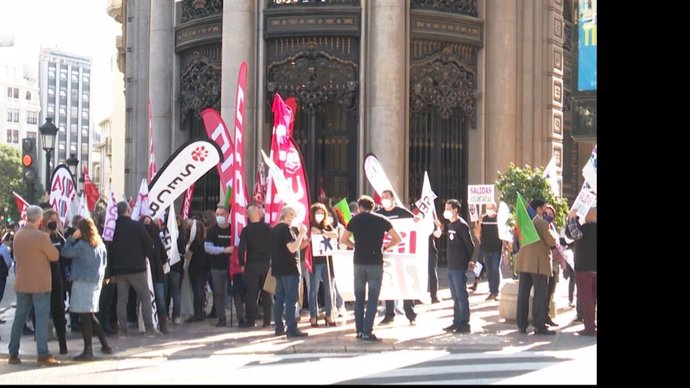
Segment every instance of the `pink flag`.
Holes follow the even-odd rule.
[[[304,217],[303,222],[309,230],[309,210],[310,206],[308,184],[303,159],[295,142],[292,137],[291,122],[294,118],[292,109],[284,102],[277,92],[273,101],[274,123],[271,157],[277,166],[282,170],[287,181],[304,211],[297,211]],[[282,201],[277,200],[275,194],[275,185],[271,182],[267,199],[268,206],[266,214],[271,216],[271,224],[277,223],[282,209]],[[312,272],[311,249],[306,249],[305,265],[309,272]]]
[[[225,197],[227,192],[232,185],[233,177],[234,144],[227,127],[219,112],[211,108],[203,109],[201,114],[206,132],[207,136],[220,147],[223,157],[223,162],[217,165],[217,169],[222,189],[221,198]]]
[[[244,165],[245,158],[244,147],[244,123],[243,119],[245,114],[245,97],[247,70],[247,64],[243,61],[240,66],[237,85],[235,117],[235,136],[234,159],[232,169],[233,182],[232,187],[233,193],[232,198],[230,222],[231,220],[231,238],[235,247],[231,256],[230,267],[230,273],[231,275],[243,272],[243,267],[239,265],[238,249],[241,231],[247,223],[246,208],[248,204],[248,195],[246,185]]]
[[[195,183],[194,183],[186,190],[181,210],[181,218],[185,220],[189,218],[189,214],[191,206],[191,203],[195,187]]]
[[[147,174],[147,179],[148,183],[151,183],[156,174],[157,169],[155,160],[153,140],[152,115],[152,109],[150,100],[148,100],[148,113],[149,135],[149,154]]]

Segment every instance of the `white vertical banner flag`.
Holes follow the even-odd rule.
[[[508,220],[511,214],[510,210],[508,206],[504,201],[500,201],[497,213],[497,223],[499,238],[504,241],[513,242],[513,233],[511,229],[508,225]]]
[[[285,204],[289,205],[296,210],[298,219],[303,219],[308,210],[301,203],[296,193],[292,190],[292,186],[285,177],[282,170],[267,156],[263,150],[261,150],[262,156],[269,170],[269,173],[275,186],[277,193]]]
[[[116,203],[117,205],[117,201],[114,192],[111,191],[110,194],[106,210],[106,214],[103,231],[103,241],[112,241],[114,234],[115,228],[115,224],[118,217]]]
[[[149,194],[148,185],[146,179],[142,179],[140,186],[139,192],[138,192],[135,204],[132,210],[131,218],[136,221],[142,216],[151,216],[151,212],[149,208]]]
[[[585,180],[585,181],[594,192],[595,194],[597,191],[597,145],[595,145],[589,159],[585,165],[582,170],[582,174]]]
[[[147,282],[148,290],[150,295],[150,299],[149,303],[151,303],[152,307],[152,319],[154,328],[158,327],[158,318],[157,307],[155,301],[155,295],[153,287],[152,274],[151,270],[151,266],[148,256],[146,259],[146,268]],[[143,317],[143,312],[141,306],[139,309],[139,317],[140,322],[142,321],[141,317]],[[142,303],[146,303],[146,302],[142,300]]]
[[[169,267],[175,264],[181,260],[177,245],[177,241],[179,234],[174,206],[174,203],[170,205],[168,215],[166,226],[161,232],[161,239],[167,254],[169,266],[166,266],[169,272]]]
[[[543,176],[548,180],[551,190],[556,197],[560,197],[560,187],[558,181],[556,162],[555,157],[552,157],[550,161],[547,165],[544,170]]]
[[[424,174],[421,197],[415,204],[424,218],[422,222],[423,230],[425,233],[428,229],[428,234],[432,233],[434,229],[435,207],[434,201],[438,196],[432,191],[427,171],[425,171]]]
[[[403,204],[400,198],[396,193],[381,164],[377,158],[372,152],[366,155],[364,162],[364,170],[369,182],[379,196],[381,196],[383,191],[388,190],[392,191],[394,195],[395,205],[406,208],[405,204]]]
[[[83,218],[87,218],[90,217],[90,213],[88,209],[85,193],[82,193],[79,203],[78,210],[77,214],[83,217]],[[72,227],[76,228],[76,225],[72,225]]]

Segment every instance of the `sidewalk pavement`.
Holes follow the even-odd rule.
[[[560,325],[555,336],[547,336],[518,333],[515,322],[506,322],[498,316],[498,301],[484,301],[489,294],[487,281],[481,282],[474,293],[470,293],[471,334],[447,333],[442,329],[452,323],[453,305],[447,285],[447,273],[445,268],[439,268],[440,289],[438,293],[442,301],[436,304],[414,306],[418,315],[414,326],[402,315],[397,315],[394,324],[378,325],[383,316],[377,316],[374,326],[374,332],[382,341],[375,343],[362,342],[355,338],[354,319],[353,312],[349,309],[342,318],[338,318],[336,327],[325,327],[321,318],[318,329],[310,327],[307,311],[303,309],[299,329],[310,334],[308,337],[290,339],[274,336],[274,327],[264,328],[239,329],[234,322],[232,327],[215,328],[216,319],[210,319],[196,323],[168,324],[170,334],[153,337],[147,337],[136,331],[128,337],[109,336],[108,340],[113,350],[113,355],[101,355],[98,339],[93,339],[94,356],[101,359],[152,358],[195,358],[216,355],[259,353],[277,354],[294,353],[356,353],[398,350],[446,350],[452,352],[464,351],[557,350],[573,349],[596,344],[596,337],[583,337],[573,334],[584,328],[582,322],[574,322],[575,309],[568,307],[567,281],[561,278],[558,284],[555,297],[559,315],[553,320]],[[15,311],[14,275],[10,274],[5,292],[5,296],[0,306],[0,317],[8,321],[0,326],[0,361],[8,358],[8,344]],[[64,362],[71,362],[70,358],[83,351],[83,342],[80,333],[72,333],[68,327],[67,332],[69,354],[59,356],[57,339],[49,340],[49,349],[56,358]],[[36,358],[36,346],[31,335],[22,335],[20,357]]]

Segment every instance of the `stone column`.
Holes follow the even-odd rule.
[[[172,127],[172,74],[174,56],[173,13],[174,2],[167,0],[151,0],[149,67],[149,76],[148,83],[152,114],[153,142],[157,167],[161,167],[172,153],[171,142],[173,128]],[[148,166],[148,141],[147,144],[147,161],[146,166]],[[147,135],[149,128],[145,126]]]
[[[243,119],[245,134],[244,138],[245,156],[244,166],[248,189],[251,186],[257,165],[256,131],[260,131],[254,119],[256,107],[255,100],[257,94],[255,81],[256,67],[256,36],[257,32],[256,23],[257,2],[253,0],[235,0],[224,2],[223,9],[222,54],[222,64],[221,115],[231,133],[232,138],[235,138],[234,126],[236,103],[237,84],[240,65],[243,61],[247,61],[247,80],[245,94],[245,113]]]
[[[407,1],[393,0],[371,0],[368,4],[371,18],[368,31],[370,48],[368,57],[362,63],[369,63],[368,101],[369,120],[367,131],[371,153],[375,153],[382,165],[396,192],[405,202],[406,184],[406,171],[405,167],[406,153],[406,107],[407,89],[406,68],[408,51],[406,15],[409,6]]]
[[[486,0],[486,104],[486,141],[485,145],[486,153],[486,173],[485,182],[492,182],[496,180],[498,170],[505,171],[511,162],[519,163],[516,150],[521,146],[517,142],[517,31],[517,5],[516,0]]]
[[[127,196],[135,196],[138,191],[142,178],[146,177],[148,154],[148,136],[147,101],[149,94],[148,74],[149,64],[149,26],[150,2],[145,0],[134,2],[128,2],[126,7],[127,17],[125,21],[126,42],[125,89],[126,106],[125,121],[125,172],[124,193],[115,193]]]

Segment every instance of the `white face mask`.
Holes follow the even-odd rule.
[[[324,219],[325,217],[324,215],[319,213],[320,214],[315,214],[315,220],[317,223],[321,223]]]
[[[453,213],[451,210],[445,210],[443,213],[443,217],[448,220],[451,220]]]
[[[388,209],[392,207],[392,200],[388,199],[382,199],[382,206],[386,209]]]
[[[222,216],[216,216],[216,220],[217,224],[222,225],[224,225],[226,222],[226,218]]]
[[[299,218],[295,217],[291,222],[290,226],[293,227],[298,227],[300,225],[300,221]]]
[[[496,215],[496,211],[492,209],[490,209],[486,211],[486,215],[490,217],[492,217]]]

